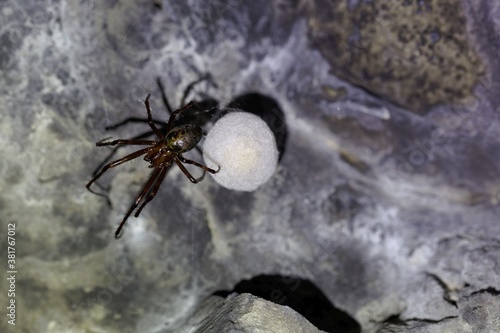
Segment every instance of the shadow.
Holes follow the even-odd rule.
[[[357,333],[361,333],[361,328],[357,321],[344,312],[334,307],[322,292],[311,281],[295,277],[276,275],[260,275],[248,280],[244,280],[237,284],[233,290],[227,291],[217,291],[213,295],[225,297],[232,293],[249,293],[277,304],[288,306],[300,314],[319,329],[328,332]]]
[[[228,104],[227,108],[236,108],[256,115],[263,119],[270,128],[275,137],[279,154],[279,159],[280,161],[285,150],[286,141],[288,133],[284,114],[277,102],[271,97],[257,93],[246,93],[248,94],[241,95],[235,98]]]

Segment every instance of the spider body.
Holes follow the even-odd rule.
[[[157,136],[157,140],[133,139],[120,139],[112,141],[103,140],[96,143],[96,146],[135,145],[149,146],[146,148],[140,149],[122,158],[104,165],[86,185],[87,189],[91,192],[99,195],[103,195],[94,191],[89,187],[104,174],[109,169],[144,155],[144,160],[150,164],[149,167],[154,169],[150,177],[126,214],[115,233],[115,238],[119,238],[122,230],[128,218],[142,201],[142,205],[135,212],[134,216],[138,217],[143,208],[155,197],[161,184],[165,178],[167,172],[174,161],[192,183],[197,183],[203,179],[206,171],[213,173],[219,172],[199,163],[185,158],[182,154],[196,147],[202,137],[202,128],[196,125],[186,124],[174,127],[175,120],[179,114],[196,106],[194,102],[190,102],[179,109],[172,112],[165,129],[165,135],[156,127],[151,115],[151,110],[149,102],[149,94],[144,102],[147,111],[148,123],[153,133]],[[192,164],[204,170],[202,176],[195,179],[183,164]]]
[[[192,149],[198,144],[202,137],[202,130],[199,126],[193,125],[182,125],[171,130],[166,136],[165,141],[167,148],[174,152],[179,153],[186,152]]]
[[[174,128],[166,135],[164,140],[158,141],[144,157],[144,160],[150,163],[150,168],[163,167],[169,167],[173,162],[176,156],[182,153],[192,150],[198,144],[202,137],[202,130],[199,126],[189,125],[183,125]]]

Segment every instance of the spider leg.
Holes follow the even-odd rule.
[[[195,86],[200,83],[206,81],[208,81],[215,85],[215,84],[212,79],[210,74],[208,73],[199,79],[192,82],[185,88],[183,96],[181,100],[181,106],[182,108],[185,104],[187,98],[190,93]]]
[[[133,117],[129,117],[113,125],[106,126],[105,129],[108,130],[113,130],[118,128],[128,123],[147,123],[150,121],[143,118]],[[157,125],[162,126],[163,126],[165,122],[157,120],[153,119],[152,121]]]
[[[161,185],[164,180],[167,173],[168,169],[167,167],[163,167],[158,177],[156,182],[146,198],[142,204],[138,209],[134,215],[135,217],[139,216],[142,210],[156,195]]]
[[[220,167],[219,165],[217,170],[216,170],[209,168],[206,166],[192,160],[187,159],[183,156],[179,154],[178,153],[178,157],[181,162],[194,165],[200,168],[213,174],[214,174],[220,171]]]
[[[104,166],[86,185],[87,190],[97,195],[105,197],[108,201],[108,204],[111,204],[108,197],[103,194],[94,191],[89,187],[97,180],[109,169],[117,166],[131,160],[136,158],[146,153],[151,149],[149,147],[137,151],[115,161],[109,163]]]
[[[114,156],[116,152],[120,147],[121,146],[113,147],[110,153],[97,167],[92,174],[94,177],[100,169],[110,161],[113,156]],[[148,132],[143,133],[136,136],[131,139],[133,140],[140,139],[148,137],[152,135],[153,133],[152,131],[148,131]],[[106,140],[106,139],[99,141],[102,142]]]
[[[121,222],[115,233],[115,237],[116,239],[120,238],[121,231],[125,224],[128,218],[138,205],[139,203],[143,198],[150,190],[152,186],[156,183],[159,177],[159,176],[163,169],[161,168],[156,168],[152,173],[149,179],[139,194],[136,198],[134,202],[129,209]]]
[[[203,180],[204,176],[205,176],[206,170],[204,169],[202,176],[198,178],[194,178],[191,174],[182,163],[180,159],[178,157],[174,157],[174,160],[175,162],[181,170],[191,182],[195,184]]]
[[[121,139],[110,141],[105,141],[108,139],[104,139],[96,143],[96,146],[105,146],[126,145],[152,145],[156,144],[156,141],[152,140],[132,139]]]
[[[165,92],[164,87],[163,85],[160,77],[157,77],[157,82],[159,89],[161,93],[163,102],[169,114],[173,114],[173,110],[168,101],[168,99]]]
[[[171,128],[172,129],[175,118],[178,114],[184,111],[189,109],[195,105],[196,104],[192,101],[190,102],[181,108],[176,110],[173,112],[172,113],[167,124],[166,131],[166,133],[170,132]]]
[[[148,123],[151,128],[156,135],[161,139],[163,140],[164,138],[164,136],[156,126],[152,118],[150,104],[149,102],[150,94],[148,94],[145,101],[144,101],[147,112],[148,118]]]

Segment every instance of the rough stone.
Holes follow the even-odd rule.
[[[483,332],[499,332],[500,254],[500,116],[500,8],[495,0],[448,2],[456,17],[436,17],[444,8],[436,2],[417,2],[432,5],[429,13],[415,16],[415,21],[434,16],[435,24],[407,25],[410,45],[422,26],[439,28],[439,44],[456,56],[428,76],[429,81],[417,81],[418,76],[378,75],[386,69],[372,53],[356,53],[358,62],[342,70],[352,70],[352,81],[334,76],[331,57],[313,45],[311,22],[344,15],[368,33],[361,19],[388,2],[348,1],[349,8],[327,7],[319,14],[301,1],[122,1],[61,1],[7,0],[0,3],[0,116],[0,234],[5,236],[9,222],[16,224],[16,310],[18,314],[15,332],[177,332],[205,298],[220,290],[232,290],[240,281],[260,275],[294,276],[312,282],[336,308],[351,316],[362,332]],[[249,92],[273,97],[283,112],[287,136],[276,174],[254,193],[240,193],[221,188],[209,177],[195,186],[174,165],[158,193],[138,218],[131,217],[120,241],[113,238],[113,232],[152,171],[139,159],[108,170],[97,188],[109,196],[112,205],[84,189],[96,167],[107,157],[111,150],[94,146],[105,137],[128,138],[150,130],[144,123],[131,123],[109,132],[104,128],[128,117],[146,117],[143,101],[150,92],[154,118],[164,122],[167,116],[155,78],[160,75],[172,106],[178,106],[186,86],[209,71],[217,85],[199,84],[187,99],[216,99],[221,107]],[[466,95],[484,70],[483,82],[474,89],[474,100],[457,106],[446,103]],[[402,26],[394,11],[379,10],[388,29]],[[414,69],[429,69],[430,48],[424,49]],[[0,279],[0,307],[7,305],[7,279]],[[402,19],[415,12],[415,0],[402,9]],[[418,104],[433,105],[423,113],[408,112]],[[113,158],[122,157],[136,148],[121,148]],[[0,253],[0,265],[7,268],[5,246]],[[203,161],[195,149],[185,157]],[[1,332],[15,331],[2,320]],[[400,95],[387,94],[400,83]],[[362,83],[363,70],[374,79]],[[365,44],[373,51],[382,40]]]
[[[271,332],[275,333],[286,332],[309,333],[317,333],[324,332],[317,329],[299,314],[286,306],[283,306],[261,299],[250,294],[233,294],[224,299],[217,296],[213,296],[202,302],[200,306],[193,314],[185,328],[182,332],[206,333],[211,332],[227,332],[258,333]]]
[[[312,39],[331,64],[331,71],[338,76],[390,101],[419,112],[427,112],[430,106],[451,102],[462,103],[468,98],[474,96],[474,88],[484,76],[484,65],[468,35],[466,17],[460,0],[393,1],[389,0],[377,1],[336,1],[314,0],[308,2],[308,23]]]

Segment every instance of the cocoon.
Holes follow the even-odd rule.
[[[229,189],[243,191],[253,191],[268,180],[276,170],[278,159],[278,151],[275,138],[269,126],[259,117],[253,114],[246,112],[235,111],[227,114],[217,121],[207,135],[203,148],[203,157],[207,166],[215,168],[219,165],[221,171],[212,175],[217,183]]]

